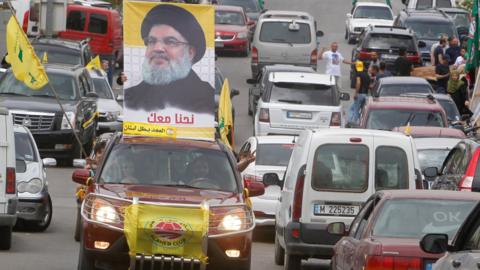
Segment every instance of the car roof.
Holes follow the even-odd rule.
[[[380,79],[381,84],[383,85],[387,85],[392,84],[392,85],[403,84],[407,84],[411,85],[413,84],[430,85],[426,79],[418,77],[408,76],[391,76],[387,77],[384,77]]]
[[[462,13],[469,14],[471,13],[467,10],[462,8],[456,7],[452,7],[450,8],[439,8],[439,10],[441,10],[447,13]]]
[[[179,147],[192,148],[198,148],[214,150],[222,150],[219,143],[216,141],[199,140],[177,139],[164,138],[150,137],[128,137],[122,135],[118,143],[121,144],[135,144],[154,145],[175,146]]]
[[[424,138],[428,137],[439,138],[455,138],[462,139],[467,137],[464,132],[458,129],[450,128],[439,127],[423,126],[410,126],[410,136],[417,138]],[[395,127],[394,131],[405,133],[406,126],[401,127]]]
[[[415,97],[395,96],[387,96],[383,97],[369,97],[368,101],[368,107],[376,109],[401,108],[407,108],[419,110],[430,110],[441,111],[443,110],[440,104],[439,104],[433,100],[426,98]]]
[[[333,76],[325,74],[314,73],[296,72],[272,72],[269,76],[269,81],[276,83],[279,82],[305,83],[314,84],[330,85],[334,85],[335,83]]]
[[[310,72],[312,73],[316,71],[313,68],[304,66],[299,66],[283,64],[276,64],[274,65],[269,65],[265,66],[265,70],[269,72],[281,71],[306,72]]]
[[[457,143],[462,139],[454,138],[443,138],[422,137],[418,138],[414,138],[415,145],[417,150],[434,149],[441,149],[450,150],[457,145]]]
[[[385,7],[390,8],[386,3],[372,2],[356,2],[355,6],[357,7],[362,6],[374,6]]]
[[[260,15],[262,16],[258,19],[267,20],[277,21],[279,20],[286,21],[290,21],[294,20],[299,21],[312,21],[314,20],[312,16],[309,13],[297,11],[296,11],[274,10],[269,10]]]
[[[291,136],[275,135],[272,135],[268,136],[255,136],[251,138],[256,138],[258,144],[294,144],[296,140],[296,136]]]
[[[430,21],[434,20],[441,21],[451,21],[449,17],[445,14],[442,12],[435,9],[428,9],[424,10],[409,10],[407,13],[407,20],[414,20],[412,19],[419,21],[419,20]]]
[[[366,29],[370,32],[371,32],[383,34],[394,34],[401,35],[412,36],[413,38],[413,32],[409,29],[403,27],[391,26],[378,26],[380,25],[373,26],[371,25],[367,28]]]
[[[82,46],[84,46],[88,44],[88,40],[73,40],[58,38],[52,39],[54,38],[38,38],[33,40],[32,39],[32,44],[35,48],[35,45],[48,45],[64,47],[71,49],[80,50]]]
[[[312,137],[319,136],[326,137],[324,136],[335,138],[335,136],[349,136],[353,137],[358,136],[367,136],[382,137],[395,138],[398,140],[405,140],[405,139],[409,140],[411,138],[401,133],[389,131],[381,130],[364,129],[350,128],[332,129],[334,128],[318,128],[320,129],[315,129],[309,130],[313,133]]]
[[[388,199],[431,199],[454,200],[469,200],[480,201],[480,193],[472,192],[463,192],[444,190],[384,190],[382,191],[378,191],[377,194],[381,194],[383,198]]]
[[[243,13],[244,11],[244,9],[243,8],[239,6],[223,5],[215,5],[215,10],[228,11],[235,11]]]

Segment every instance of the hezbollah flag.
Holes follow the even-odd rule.
[[[90,61],[86,66],[86,68],[90,70],[94,69],[94,68],[98,70],[102,70],[101,64],[100,62],[100,58],[98,54],[97,56]]]
[[[177,256],[197,259],[205,263],[207,262],[206,249],[209,224],[209,210],[202,207],[196,208],[185,208],[166,206],[138,204],[132,204],[126,208],[125,212],[124,227],[124,232],[128,243],[130,256],[134,256],[138,254],[150,255],[157,254]]]
[[[46,85],[48,83],[48,79],[47,75],[27,37],[14,15],[11,17],[7,25],[6,43],[7,43],[7,53],[6,61],[11,64],[12,71],[17,80],[24,82],[26,86],[34,90],[39,89]]]
[[[232,141],[232,146],[228,139],[228,135],[233,126],[232,107],[228,79],[225,79],[222,88],[219,101],[218,117],[219,125],[218,123],[219,129],[220,137],[224,144],[232,148],[233,144],[233,138]]]
[[[480,59],[479,50],[479,26],[480,28],[479,19],[479,11],[478,0],[474,0],[472,9],[471,18],[472,18],[469,31],[468,50],[469,56],[466,63],[465,70],[468,71],[473,70],[479,66]]]

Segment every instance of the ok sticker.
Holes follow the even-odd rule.
[[[438,211],[433,213],[433,217],[436,222],[453,222],[460,223],[461,221],[460,217],[461,213],[459,212],[454,213],[450,212],[444,212]]]

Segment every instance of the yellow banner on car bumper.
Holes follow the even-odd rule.
[[[209,222],[209,210],[202,208],[185,208],[153,205],[133,204],[126,208],[124,223],[124,230],[131,256],[138,254],[152,255],[157,254],[176,256],[180,257],[198,259],[206,264],[207,258],[206,253],[207,237]]]

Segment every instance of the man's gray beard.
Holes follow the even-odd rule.
[[[192,64],[186,51],[184,55],[180,60],[170,60],[169,65],[165,67],[161,67],[154,65],[150,65],[148,58],[145,57],[142,66],[142,70],[143,80],[147,83],[153,85],[166,85],[178,80],[185,78],[189,73],[192,67]]]

